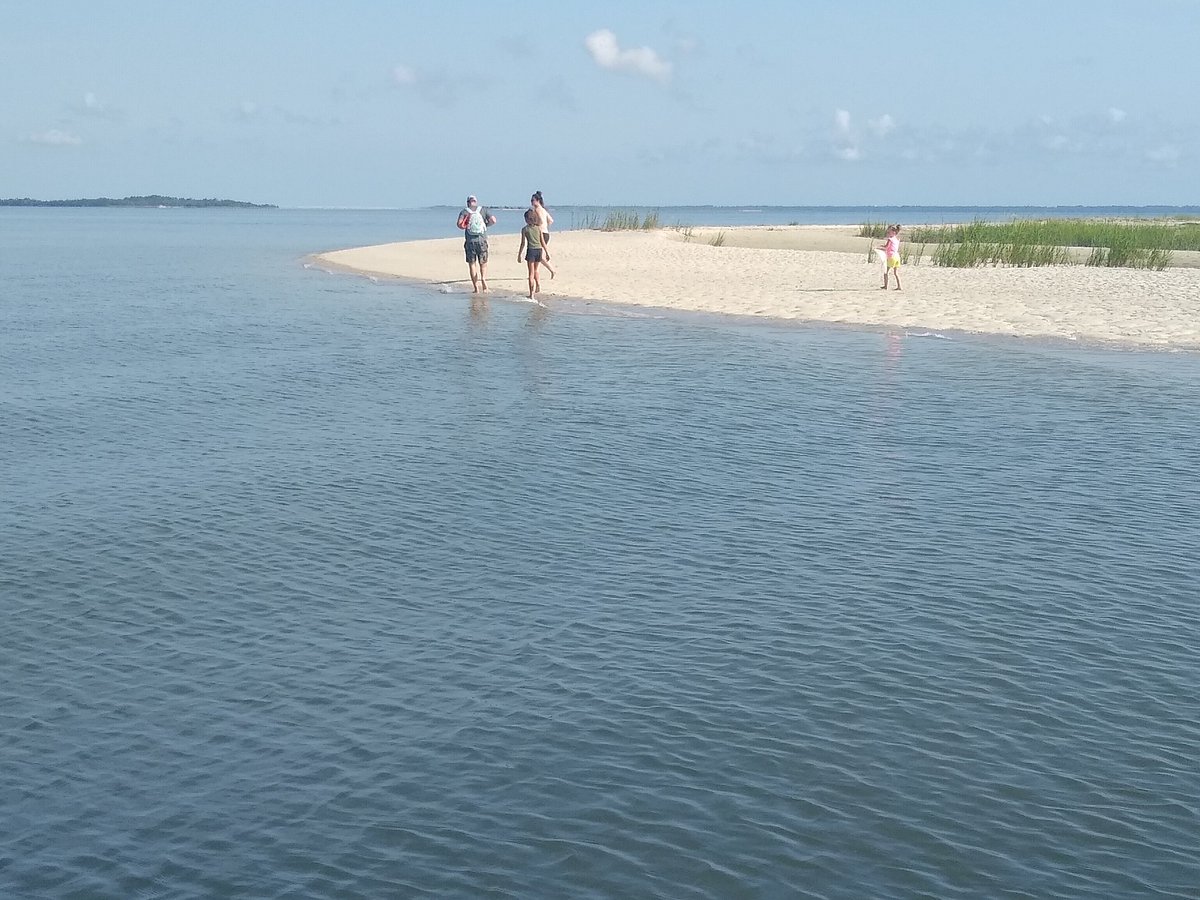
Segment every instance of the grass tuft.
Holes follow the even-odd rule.
[[[886,236],[886,233],[889,223],[868,221],[860,226],[860,230],[857,236],[883,240]]]
[[[613,231],[630,230],[652,230],[661,227],[659,211],[654,211],[641,216],[634,210],[611,210],[602,219],[599,212],[590,212],[582,216],[578,227],[587,230]]]

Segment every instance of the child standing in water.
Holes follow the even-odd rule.
[[[529,208],[524,215],[526,226],[522,229],[517,258],[519,263],[523,257],[527,265],[528,282],[529,290],[528,296],[531,300],[535,298],[535,293],[540,293],[539,266],[543,264],[544,250],[542,230],[535,209]]]
[[[901,290],[901,284],[899,276],[900,256],[900,242],[899,233],[902,227],[897,224],[888,227],[884,244],[878,248],[884,252],[886,261],[883,277],[883,284],[881,289],[886,290],[888,286],[889,273],[893,274],[896,282],[896,290]]]

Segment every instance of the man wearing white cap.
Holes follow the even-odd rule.
[[[486,268],[488,258],[487,227],[496,223],[497,219],[488,209],[479,206],[477,198],[473,195],[468,195],[466,208],[460,211],[457,222],[458,227],[465,231],[465,254],[473,286],[473,292],[487,291]]]

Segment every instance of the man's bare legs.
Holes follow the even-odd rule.
[[[473,293],[488,292],[488,286],[486,280],[486,262],[478,261],[469,264],[470,275],[473,287]]]

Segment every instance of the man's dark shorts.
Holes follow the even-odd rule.
[[[488,244],[486,236],[474,237],[468,236],[465,240],[465,251],[466,261],[468,264],[477,263],[486,264],[488,261]]]

